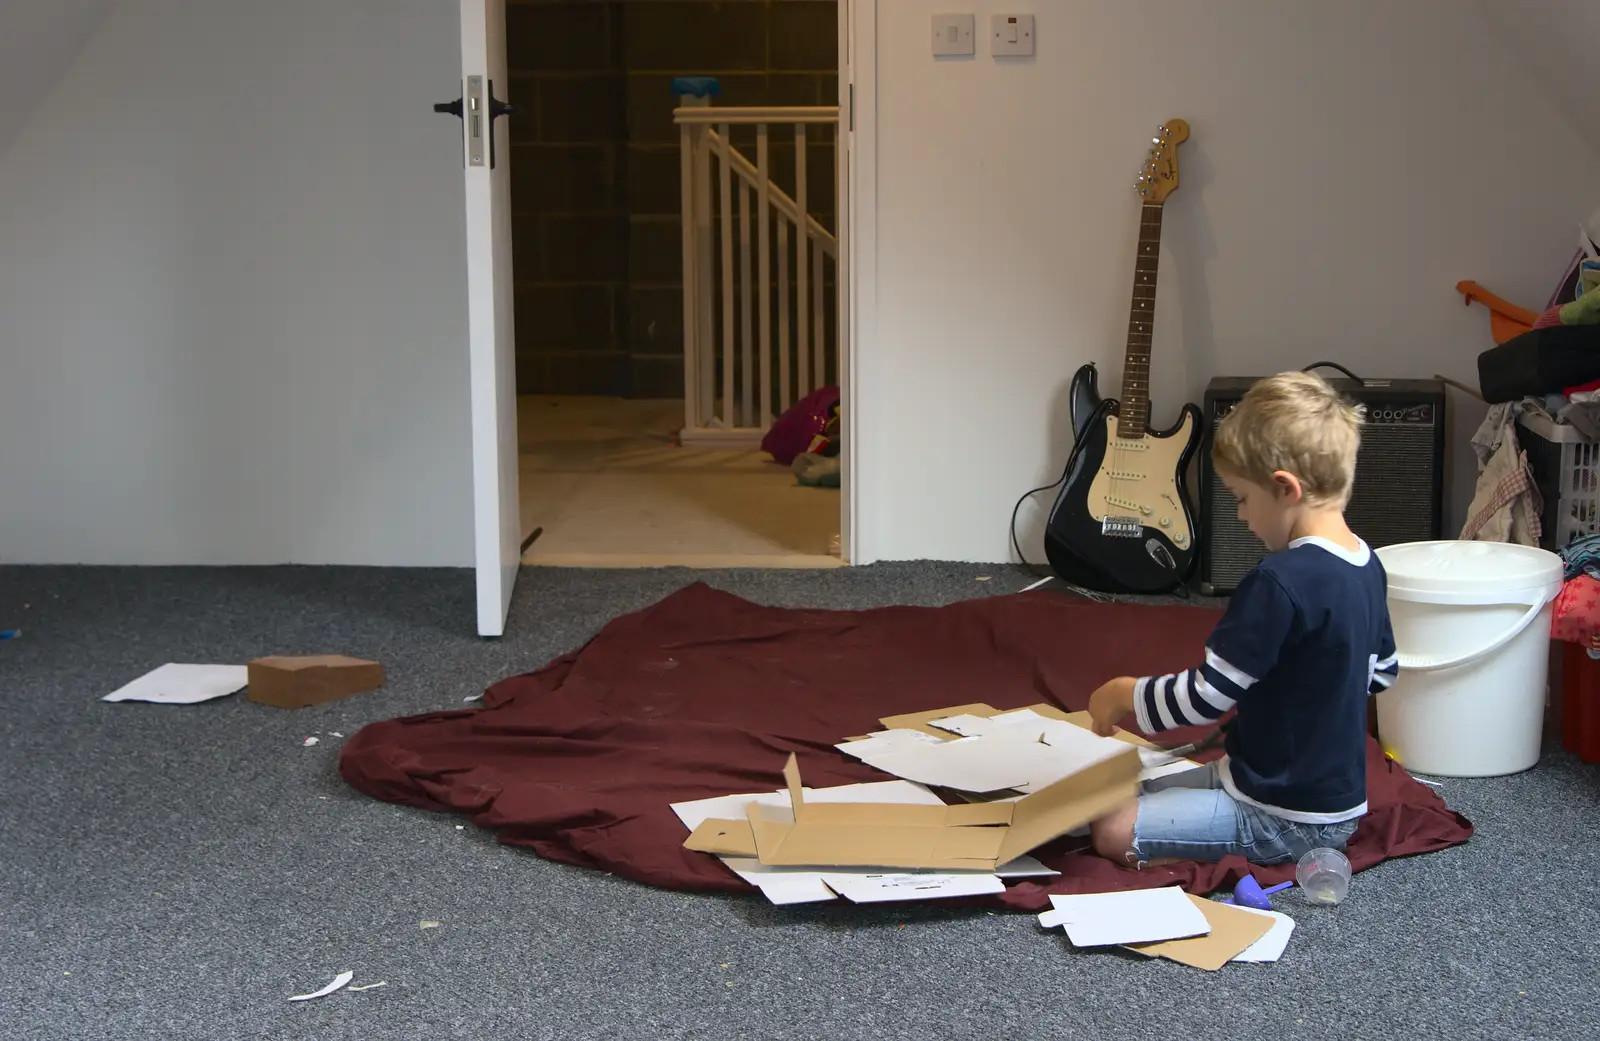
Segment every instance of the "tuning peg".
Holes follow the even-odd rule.
[[[1157,137],[1152,139],[1152,145],[1159,145],[1161,142],[1161,138]]]

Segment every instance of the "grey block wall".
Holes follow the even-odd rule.
[[[522,393],[603,394],[671,399],[682,395],[682,326],[679,156],[670,82],[675,75],[713,75],[722,83],[718,105],[832,105],[837,99],[837,8],[834,0],[510,0],[507,12],[511,100],[520,107],[512,122],[514,239],[516,247],[518,386]],[[812,213],[833,227],[833,149],[831,135],[818,134],[806,151]],[[775,181],[793,193],[794,145],[775,130],[771,152]],[[754,158],[753,130],[734,138]]]

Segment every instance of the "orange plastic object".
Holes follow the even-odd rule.
[[[1484,289],[1473,281],[1465,280],[1457,283],[1455,289],[1463,294],[1465,304],[1469,305],[1475,301],[1490,309],[1491,334],[1497,344],[1502,344],[1517,336],[1530,331],[1538,317],[1537,313],[1513,304]]]
[[[1562,726],[1564,747],[1587,762],[1600,762],[1600,662],[1589,658],[1583,645],[1564,641],[1562,645]]]

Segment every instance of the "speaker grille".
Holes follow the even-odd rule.
[[[1345,514],[1352,530],[1375,549],[1400,542],[1439,539],[1439,506],[1442,496],[1442,475],[1439,457],[1442,422],[1433,403],[1417,404],[1412,401],[1399,408],[1391,402],[1369,408],[1368,422],[1364,425],[1352,497]],[[1205,458],[1202,469],[1209,527],[1205,534],[1206,562],[1204,573],[1207,585],[1216,592],[1230,592],[1265,554],[1265,548],[1237,518],[1237,503]],[[1238,400],[1214,401],[1213,422]]]

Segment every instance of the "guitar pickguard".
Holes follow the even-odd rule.
[[[1146,435],[1136,439],[1119,439],[1117,416],[1106,416],[1106,449],[1104,459],[1088,489],[1087,506],[1090,516],[1101,524],[1101,533],[1109,537],[1139,538],[1147,527],[1161,531],[1181,550],[1190,550],[1194,536],[1187,513],[1181,504],[1177,482],[1194,424],[1193,416],[1186,412],[1179,424],[1166,438]]]

